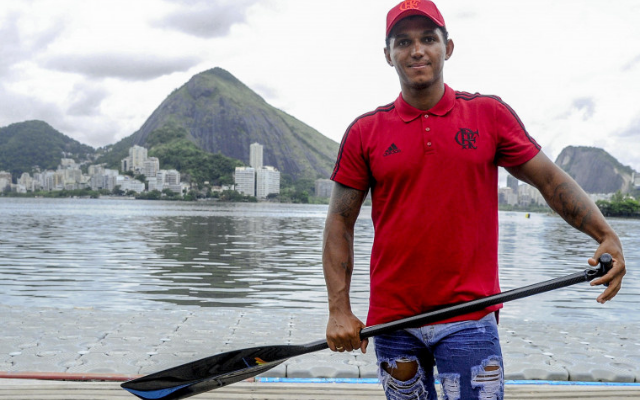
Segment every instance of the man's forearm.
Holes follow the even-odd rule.
[[[578,184],[569,177],[560,176],[556,178],[558,180],[551,188],[545,198],[552,209],[558,213],[567,223],[590,236],[600,243],[604,240],[606,235],[613,233],[613,231],[608,224],[595,204]]]
[[[350,283],[354,265],[354,228],[364,196],[363,192],[335,183],[333,191],[323,237],[323,269],[328,292],[329,309],[346,307],[350,308],[349,295]]]
[[[329,309],[346,307],[350,307],[349,296],[350,285],[353,268],[353,231],[348,228],[339,222],[332,220],[336,218],[329,216],[325,228],[323,244],[323,269],[328,295]]]
[[[600,243],[604,240],[605,236],[615,234],[606,221],[598,208],[581,187],[565,172],[548,159],[543,153],[539,153],[535,158],[520,166],[508,168],[509,172],[517,178],[532,185],[538,189],[550,207],[568,223],[575,228],[587,234]]]
[[[605,276],[592,281],[591,285],[609,284],[597,300],[600,304],[610,300],[619,292],[626,270],[621,241],[615,231],[611,228],[598,208],[581,187],[567,174],[541,153],[522,165],[506,168],[513,176],[530,184],[538,189],[552,209],[556,211],[566,222],[595,239],[600,244],[592,257],[587,262],[592,266],[596,266],[600,255],[606,252],[612,255],[614,262],[613,267]]]

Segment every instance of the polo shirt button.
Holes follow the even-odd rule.
[[[430,147],[432,144],[433,143],[429,142],[426,144]]]
[[[428,127],[424,129],[427,131],[430,131],[430,128]]]
[[[428,115],[424,115],[425,118],[428,118],[430,116]]]

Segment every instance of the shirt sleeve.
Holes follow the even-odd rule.
[[[369,167],[366,156],[363,151],[361,132],[357,123],[353,123],[343,136],[334,170],[331,176],[331,180],[352,188],[365,191],[369,188]]]
[[[529,134],[526,130],[522,122],[513,109],[503,102],[498,97],[496,105],[496,119],[498,135],[498,146],[496,154],[496,164],[503,167],[510,167],[520,165],[528,161],[540,152],[541,147]]]

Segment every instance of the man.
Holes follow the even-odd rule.
[[[327,343],[333,351],[366,350],[367,342],[359,339],[359,332],[365,326],[351,311],[349,293],[353,264],[354,225],[368,190],[372,193],[372,214],[375,236],[371,257],[371,287],[368,326],[423,313],[435,308],[499,293],[498,274],[498,221],[497,202],[498,166],[503,166],[514,176],[538,188],[552,208],[571,225],[595,239],[600,244],[588,264],[595,266],[600,255],[607,251],[615,258],[612,270],[591,285],[610,284],[597,299],[601,304],[614,297],[620,289],[625,267],[620,240],[594,204],[575,182],[544,155],[512,109],[498,97],[456,92],[443,83],[443,67],[454,51],[453,41],[449,39],[444,20],[435,4],[426,0],[403,1],[388,12],[385,57],[400,79],[401,94],[394,102],[357,118],[344,135],[332,178],[335,182],[324,233],[323,262],[330,312],[327,328]],[[501,399],[503,394],[503,364],[497,329],[497,313],[499,305],[484,310],[420,328],[403,330],[374,338],[382,382],[388,399],[437,399],[433,373],[435,365],[447,399]]]

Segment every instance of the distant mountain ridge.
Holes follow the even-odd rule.
[[[218,67],[194,76],[180,88],[174,90],[149,117],[138,131],[114,144],[97,150],[80,143],[59,132],[43,121],[25,121],[0,128],[0,169],[11,172],[15,181],[22,172],[33,172],[32,167],[37,165],[41,169],[55,169],[63,157],[72,158],[79,162],[91,157],[99,156],[95,163],[105,162],[112,168],[119,168],[120,160],[128,155],[129,148],[136,144],[150,148],[150,155],[155,152],[173,160],[168,163],[174,168],[186,170],[196,181],[209,180],[213,182],[228,179],[235,163],[239,160],[248,165],[250,144],[256,142],[264,145],[264,164],[274,166],[295,180],[323,178],[329,177],[335,161],[339,145],[307,125],[282,111],[271,106],[262,98],[228,72]],[[556,159],[556,163],[573,177],[588,193],[630,192],[635,171],[631,168],[623,165],[607,152],[599,148],[570,146],[564,149]],[[194,168],[194,164],[217,164],[217,175]],[[190,166],[181,161],[188,152],[191,162]],[[199,154],[202,150],[210,155]]]
[[[215,68],[196,75],[180,88],[173,91],[160,105],[133,136],[133,144],[145,146],[152,132],[170,123],[185,129],[188,133],[188,138],[200,148],[211,153],[219,153],[242,161],[249,165],[249,148],[252,143],[257,142],[264,146],[264,164],[274,166],[295,179],[306,178],[312,179],[329,177],[333,168],[338,149],[338,144],[302,122],[270,105],[258,95],[228,72],[220,68]]]
[[[56,169],[60,162],[61,158],[73,158],[80,161],[95,153],[95,149],[87,145],[82,144],[57,131],[44,121],[33,120],[14,124],[0,128],[0,170],[11,172],[14,178],[18,177],[24,172],[32,172],[33,167],[38,166],[41,170]]]
[[[633,179],[635,172],[631,167],[623,165],[615,158],[601,148],[589,147],[570,146],[563,149],[557,158],[555,162],[559,166],[577,181],[584,190],[589,193],[613,193],[619,191],[623,193],[627,193],[633,189]]]

